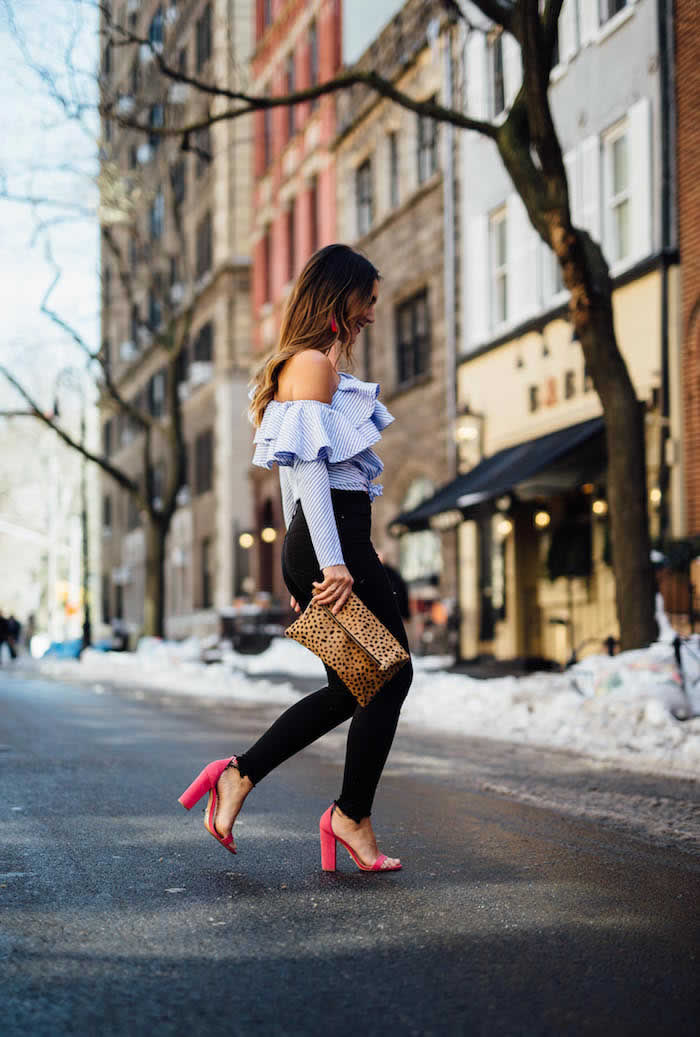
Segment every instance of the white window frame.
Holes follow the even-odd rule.
[[[492,330],[500,328],[508,322],[508,235],[507,208],[505,204],[489,213],[489,284],[490,322]],[[503,255],[501,261],[497,262],[497,233],[502,223],[505,228],[505,235],[503,245]],[[498,302],[502,300],[502,314],[498,307]]]
[[[357,233],[358,237],[363,237],[372,229],[375,219],[375,207],[374,174],[372,156],[368,155],[357,166],[355,170],[355,193]],[[366,173],[367,179],[368,192],[364,195],[361,189],[365,186],[361,179]]]
[[[493,38],[488,40],[487,51],[488,73],[488,104],[490,117],[497,122],[505,119],[508,101],[507,92],[505,64],[506,60],[504,42],[504,36],[502,32],[494,33]],[[496,102],[496,56],[497,48],[500,53],[501,73],[501,81],[503,100],[503,106],[497,109]]]
[[[629,124],[626,118],[608,130],[603,136],[603,197],[605,240],[605,250],[609,260],[612,273],[628,265],[633,255],[633,248],[631,219],[633,212],[631,182]],[[621,139],[625,140],[627,175],[627,181],[624,189],[617,194],[613,195],[613,162],[614,146]],[[618,251],[616,211],[623,203],[627,206],[628,218],[628,231],[627,250],[623,256]]]

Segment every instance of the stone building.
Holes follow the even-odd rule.
[[[567,299],[553,255],[536,236],[492,142],[476,133],[461,134],[461,291],[464,319],[460,339],[457,433],[464,452],[461,474],[416,510],[398,516],[402,528],[422,529],[439,520],[458,529],[461,618],[460,654],[465,658],[486,652],[501,656],[546,656],[563,662],[572,648],[590,639],[598,652],[605,637],[617,635],[613,579],[607,549],[604,446],[600,402],[593,390],[567,316]],[[601,243],[611,268],[616,333],[638,395],[647,408],[647,455],[652,535],[660,531],[663,512],[672,531],[681,529],[682,472],[673,450],[662,448],[662,427],[672,443],[679,439],[680,376],[674,303],[678,290],[678,268],[673,259],[675,217],[664,171],[669,112],[662,98],[670,59],[659,36],[657,0],[565,0],[559,24],[558,59],[551,76],[550,98],[566,164],[573,219]],[[470,31],[464,45],[468,114],[497,123],[504,119],[521,83],[519,45],[469,5]],[[668,394],[670,418],[664,413],[663,395]]]
[[[150,44],[110,46],[108,24],[103,10],[102,100],[116,113],[141,114],[153,129],[150,138],[105,116],[101,157],[102,215],[102,349],[113,381],[122,397],[145,415],[154,447],[154,466],[148,474],[156,506],[172,474],[173,388],[177,390],[187,455],[187,484],[180,491],[166,546],[166,633],[174,637],[217,631],[217,612],[240,593],[246,573],[236,548],[239,528],[249,528],[251,515],[248,468],[247,383],[250,365],[250,124],[245,120],[222,121],[195,135],[186,152],[177,140],[157,136],[157,130],[172,120],[197,117],[207,112],[210,97],[160,74],[153,52],[186,75],[233,88],[239,85],[251,53],[253,23],[252,0],[201,0],[183,5],[127,0],[111,4],[113,20]],[[135,634],[143,625],[147,546],[143,517],[132,497],[102,476],[102,577],[104,621],[122,619]],[[146,490],[142,426],[104,391],[100,403],[104,452]],[[182,339],[184,346],[174,366],[174,350]]]
[[[413,635],[418,636],[422,613],[431,609],[436,599],[456,596],[454,536],[441,538],[433,529],[405,534],[397,543],[387,532],[388,520],[416,505],[453,474],[452,428],[449,420],[450,392],[455,387],[454,359],[447,346],[456,322],[455,305],[446,307],[445,271],[455,270],[448,250],[455,224],[446,217],[445,195],[455,188],[445,169],[452,138],[433,120],[386,101],[359,85],[338,98],[338,135],[335,146],[340,238],[363,250],[382,274],[375,324],[364,329],[355,346],[355,375],[381,384],[381,398],[397,420],[384,431],[379,451],[385,466],[382,495],[373,501],[373,542],[387,560],[399,568],[408,585],[413,617]],[[443,4],[408,1],[363,54],[358,67],[377,70],[416,100],[444,100],[445,53],[447,20]]]

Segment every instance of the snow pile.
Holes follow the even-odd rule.
[[[589,657],[566,672],[482,680],[446,671],[452,660],[444,657],[413,658],[415,678],[402,712],[402,722],[423,728],[570,750],[642,769],[699,774],[700,766],[700,637],[687,642],[686,693],[669,639],[641,651]],[[199,661],[203,645],[195,639],[177,644],[150,639],[142,641],[136,653],[83,652],[82,662],[47,660],[39,663],[41,671],[64,679],[88,680],[98,689],[103,681],[172,693],[206,696],[256,704],[288,704],[301,695],[286,678],[307,677],[324,681],[325,672],[319,660],[294,640],[276,637],[266,651],[254,656],[226,650],[220,662],[208,664]]]

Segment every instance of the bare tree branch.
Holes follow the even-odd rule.
[[[54,418],[43,410],[29,392],[5,366],[0,364],[0,372],[17,391],[27,403],[35,417],[56,433],[68,446],[77,451],[87,459],[95,463],[114,479],[121,487],[130,493],[138,495],[138,485],[125,473],[114,465],[105,457],[94,453],[77,440],[68,432],[58,424]]]

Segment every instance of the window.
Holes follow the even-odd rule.
[[[159,6],[156,10],[150,24],[148,34],[149,43],[156,49],[162,49],[164,38],[164,22],[162,6]]]
[[[159,461],[157,464],[149,469],[150,481],[151,503],[156,510],[162,510],[165,482],[165,466],[163,461]]]
[[[213,323],[209,321],[200,328],[193,345],[193,362],[211,363],[213,359]]]
[[[101,351],[102,362],[107,372],[110,372],[111,366],[111,344],[109,339],[103,340]]]
[[[490,215],[489,221],[490,271],[491,293],[491,320],[493,328],[506,320],[507,316],[507,233],[506,210],[504,206]]]
[[[628,257],[631,251],[630,200],[630,185],[627,129],[626,124],[609,133],[604,141],[605,162],[604,171],[604,183],[607,250],[611,263],[618,262]]]
[[[198,280],[212,268],[212,224],[211,213],[207,212],[197,227],[196,236],[196,276]]]
[[[164,105],[159,103],[151,106],[149,113],[149,126],[153,129],[160,129],[164,127]],[[158,149],[161,139],[157,133],[149,133],[149,145],[154,154]]]
[[[427,290],[423,290],[396,308],[396,328],[398,381],[400,385],[405,385],[428,371],[430,346],[429,318]]]
[[[129,152],[128,161],[129,169],[133,169],[137,168],[138,164],[138,145],[132,144],[129,148]]]
[[[147,393],[148,403],[148,409],[151,415],[156,418],[162,417],[165,412],[166,406],[166,373],[164,369],[155,373],[149,381]]]
[[[399,542],[399,569],[406,582],[421,581],[432,582],[442,569],[441,544],[440,535],[432,530],[403,534]],[[401,503],[401,512],[411,510],[432,496],[436,488],[430,479],[420,476],[412,482]]]
[[[208,169],[212,159],[211,136],[210,127],[204,127],[196,132],[195,139],[196,156],[195,175],[199,179]]]
[[[105,266],[103,273],[103,306],[108,308],[111,304],[111,296],[112,274],[110,266]]]
[[[286,215],[287,256],[287,277],[289,281],[294,279],[296,267],[296,245],[295,241],[296,229],[296,199],[292,199]]]
[[[372,161],[368,159],[359,166],[356,172],[356,194],[357,216],[357,227],[359,236],[366,234],[372,226],[373,218]]]
[[[188,62],[187,61],[188,54],[187,49],[187,44],[184,44],[178,53],[177,62],[177,66],[178,72],[182,75],[187,75]]]
[[[195,482],[194,491],[196,495],[200,495],[212,489],[213,465],[213,431],[209,429],[195,437]]]
[[[312,87],[319,83],[319,56],[318,33],[317,23],[314,19],[311,23],[309,30],[309,82]],[[311,103],[311,111],[315,110],[318,106],[319,98],[315,98]]]
[[[141,319],[138,305],[134,303],[131,308],[130,329],[131,340],[134,346],[138,346],[139,342],[139,334],[141,326]]]
[[[134,494],[129,492],[127,496],[127,530],[131,531],[137,528],[140,524],[140,517],[139,504]],[[140,490],[140,481],[137,479],[137,484]]]
[[[112,45],[110,41],[104,49],[103,53],[102,70],[103,77],[107,80],[110,78],[112,70]]]
[[[207,537],[202,540],[201,545],[201,608],[210,608],[212,604],[211,539]]]
[[[148,303],[148,311],[149,315],[148,319],[149,327],[154,332],[160,325],[162,321],[162,307],[158,291],[153,288],[149,290]]]
[[[165,205],[163,192],[159,189],[150,207],[149,218],[149,224],[150,236],[152,240],[157,240],[162,237],[164,228],[165,212]]]
[[[311,180],[310,193],[310,216],[311,224],[310,233],[311,237],[310,244],[312,253],[319,249],[319,203],[318,176],[314,175]]]
[[[628,4],[629,0],[600,0],[600,20],[603,24],[625,8]]]
[[[576,393],[576,387],[575,372],[572,370],[566,370],[564,376],[564,399],[570,399],[574,397]]]
[[[289,95],[294,92],[296,88],[295,63],[295,57],[293,52],[287,56],[286,63],[286,91]],[[295,130],[295,106],[290,104],[287,108],[287,136],[289,140],[293,137]]]
[[[503,53],[503,36],[500,32],[490,44],[488,53],[489,57],[490,105],[490,117],[498,117],[505,109],[505,87]]]
[[[211,4],[208,3],[196,24],[196,68],[197,72],[201,72],[204,66],[211,56],[212,52],[212,34],[211,11]]]
[[[272,0],[262,0],[263,16],[263,27],[266,28],[272,23]]]
[[[181,159],[171,167],[171,172],[170,176],[173,195],[173,201],[175,206],[179,206],[184,200],[186,196],[186,165],[184,159]]]
[[[530,413],[536,412],[540,407],[540,393],[538,385],[531,385],[528,390],[528,404]]]
[[[108,419],[103,425],[102,432],[102,437],[103,453],[107,458],[111,455],[113,447],[113,423],[112,419]]]
[[[111,623],[110,600],[110,582],[108,574],[102,574],[101,602],[102,624],[108,625]]]
[[[421,184],[428,180],[438,168],[438,124],[433,118],[418,114],[417,135],[418,184]],[[433,102],[437,99],[433,96],[429,100]]]
[[[399,159],[398,136],[398,132],[392,132],[388,134],[389,168],[389,202],[391,208],[396,208],[399,204],[400,199],[399,182]]]

